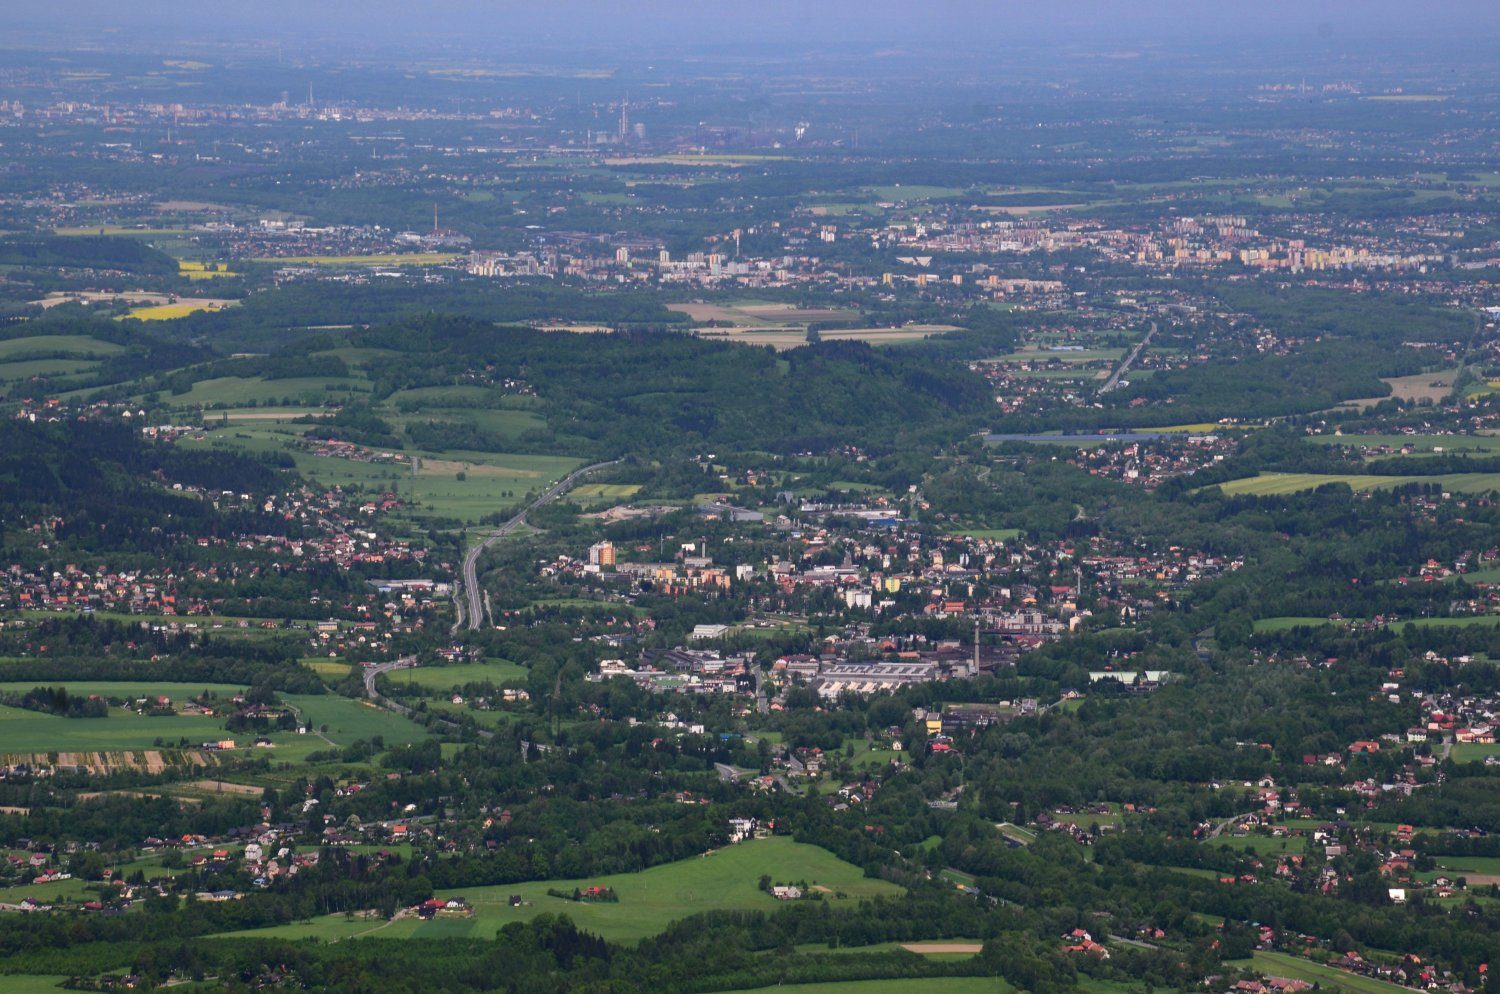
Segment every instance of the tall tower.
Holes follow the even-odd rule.
[[[969,670],[969,676],[974,677],[979,674],[980,654],[980,621],[976,616],[975,625],[973,655]]]
[[[618,133],[618,139],[622,144],[626,141],[628,133],[628,91],[622,100]]]

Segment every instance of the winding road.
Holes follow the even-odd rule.
[[[363,680],[367,697],[373,702],[405,716],[411,716],[411,709],[396,702],[383,697],[376,690],[375,683],[378,676],[396,669],[416,667],[417,657],[414,655],[402,657],[393,661],[379,663],[364,667]]]
[[[1145,349],[1156,332],[1158,327],[1157,323],[1153,321],[1148,332],[1133,348],[1100,388],[1098,394],[1106,394],[1118,388],[1121,378],[1138,358],[1141,352]]]
[[[469,630],[477,630],[481,627],[483,606],[481,602],[481,590],[477,578],[477,562],[484,549],[523,526],[528,513],[554,500],[573,487],[579,479],[597,470],[619,463],[619,459],[593,464],[577,469],[557,482],[543,494],[473,547],[466,553],[462,568],[461,593],[464,600],[458,600],[459,621],[455,629],[466,626]],[[373,683],[373,677],[367,677],[367,681]]]

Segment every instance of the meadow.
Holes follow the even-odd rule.
[[[1388,623],[1387,627],[1402,627],[1408,623],[1420,628],[1427,627],[1463,627],[1500,624],[1500,615],[1472,615],[1470,616],[1419,618],[1403,619]],[[1282,632],[1299,627],[1335,624],[1344,625],[1350,624],[1359,619],[1346,619],[1336,622],[1324,617],[1298,616],[1279,616],[1255,620],[1254,627],[1255,632]]]
[[[406,505],[399,515],[421,525],[435,518],[455,519],[465,525],[475,525],[483,518],[517,505],[528,491],[540,491],[578,466],[581,460],[562,456],[454,451],[409,453],[414,465],[392,461],[361,461],[321,455],[288,447],[304,427],[267,419],[263,423],[216,426],[203,440],[181,439],[178,445],[230,448],[253,453],[288,451],[299,474],[324,486],[360,487],[373,492],[394,491]],[[479,412],[509,416],[529,416],[527,411]],[[296,381],[271,381],[271,385]]]
[[[1016,989],[1002,978],[970,977],[931,977],[933,978],[841,981],[801,984],[780,985],[738,992],[741,994],[911,994],[914,990],[926,994],[1010,994]]]
[[[192,745],[233,737],[240,746],[248,746],[253,735],[225,733],[224,718],[187,715],[154,717],[112,707],[106,718],[66,718],[23,709],[0,706],[0,754],[148,751],[159,738],[171,749],[183,737]],[[427,731],[411,721],[362,701],[329,694],[321,695],[283,695],[282,699],[330,740],[340,746],[379,736],[389,745],[421,741]],[[225,699],[245,689],[236,685],[92,681],[66,681],[51,685],[64,686],[72,695],[93,694],[129,700],[164,695],[179,704],[208,690]],[[292,732],[272,733],[275,761],[298,762],[309,752],[329,748],[323,737]],[[32,689],[39,681],[0,682],[0,691],[23,692]]]
[[[65,990],[62,985],[70,978],[60,975],[51,975],[11,974],[0,977],[0,988],[8,994],[56,994]]]
[[[784,836],[736,844],[701,856],[632,873],[577,880],[553,880],[438,892],[439,897],[464,896],[476,910],[474,918],[438,919],[426,922],[410,918],[398,920],[370,934],[385,938],[493,937],[508,922],[529,920],[542,913],[566,914],[581,928],[613,941],[634,942],[659,933],[675,920],[710,910],[771,910],[781,903],[757,887],[763,873],[780,882],[801,881],[827,889],[824,899],[835,907],[846,901],[901,893],[897,885],[864,877],[861,870],[818,847],[794,842]],[[371,922],[334,915],[307,922],[231,934],[262,937],[340,939],[371,930]],[[618,903],[584,903],[547,896],[548,889],[566,891],[593,885],[612,887],[619,897]],[[523,906],[511,907],[511,895],[520,895]]]
[[[1500,473],[1483,473],[1395,476],[1355,474],[1273,473],[1263,473],[1256,476],[1227,482],[1218,486],[1227,495],[1244,495],[1261,496],[1278,495],[1313,489],[1328,484],[1345,483],[1357,492],[1394,487],[1414,483],[1436,485],[1447,491],[1479,494],[1500,490]]]
[[[463,257],[455,253],[425,253],[419,252],[337,256],[333,255],[283,257],[261,257],[250,260],[257,263],[282,266],[329,266],[333,267],[384,266],[427,266],[449,264]]]
[[[527,667],[505,660],[489,660],[482,662],[440,666],[424,666],[395,671],[387,677],[395,685],[413,685],[428,691],[446,691],[469,683],[492,682],[498,686],[508,681],[522,680],[530,673]]]
[[[1018,537],[1022,534],[1022,530],[1015,528],[961,528],[950,532],[951,536],[957,538],[987,539],[988,540],[1003,541]]]
[[[1263,951],[1256,951],[1247,965],[1267,975],[1298,979],[1313,983],[1324,989],[1331,988],[1353,994],[1408,994],[1409,989],[1377,979],[1360,976],[1287,954]]]
[[[40,356],[76,358],[100,358],[123,351],[123,346],[84,335],[59,335],[55,336],[28,336],[0,341],[0,362]]]
[[[1490,436],[1439,434],[1411,435],[1399,434],[1381,435],[1352,434],[1348,435],[1324,435],[1310,436],[1307,440],[1316,444],[1358,447],[1376,447],[1385,446],[1398,450],[1404,446],[1411,446],[1419,453],[1432,453],[1439,450],[1448,453],[1458,452],[1475,453],[1500,453],[1500,436]]]

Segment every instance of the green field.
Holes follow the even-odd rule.
[[[365,382],[356,379],[309,377],[267,380],[260,377],[220,377],[196,382],[187,393],[171,396],[168,401],[175,407],[224,406],[242,406],[254,403],[263,405],[276,403],[287,397],[304,404],[320,404],[330,399],[341,399],[362,389]]]
[[[96,358],[110,355],[123,351],[124,346],[83,335],[58,335],[54,336],[31,336],[0,341],[0,361],[7,361],[20,357],[43,355],[77,358]]]
[[[398,685],[414,685],[430,691],[444,691],[470,683],[489,681],[498,686],[504,682],[524,679],[530,671],[526,667],[509,661],[495,660],[485,662],[439,666],[426,666],[394,671],[387,676],[392,683]]]
[[[1001,978],[959,977],[932,977],[934,978],[843,981],[803,984],[780,985],[738,992],[738,994],[1010,994],[1016,989]]]
[[[584,484],[577,487],[571,492],[573,496],[580,498],[607,498],[613,500],[630,499],[642,488],[638,485],[616,484]]]
[[[1325,617],[1303,616],[1282,616],[1255,620],[1254,625],[1254,631],[1258,633],[1263,632],[1279,632],[1307,626],[1316,626],[1336,624]]]
[[[950,533],[951,537],[960,538],[985,539],[999,541],[1003,541],[1018,537],[1022,534],[1022,530],[1014,528],[961,528]]]
[[[1450,757],[1454,762],[1481,762],[1489,756],[1500,756],[1500,745],[1492,744],[1458,743],[1453,746]]]
[[[28,380],[34,377],[50,377],[72,375],[97,368],[97,363],[84,359],[38,359],[0,362],[0,381],[12,382]]]
[[[1409,989],[1377,979],[1358,976],[1321,964],[1283,953],[1256,951],[1247,965],[1264,974],[1302,980],[1317,984],[1325,989],[1332,988],[1355,994],[1408,994]]]
[[[65,989],[61,985],[70,978],[65,976],[35,975],[21,975],[14,974],[0,976],[0,992],[7,994],[57,994]]]
[[[1437,861],[1438,866],[1452,874],[1500,877],[1500,857],[1438,856]]]
[[[17,753],[138,751],[151,748],[158,737],[171,748],[184,736],[193,748],[204,742],[234,737],[242,746],[253,736],[225,734],[223,718],[199,716],[148,717],[113,708],[106,718],[66,718],[0,705],[0,755]],[[282,699],[301,713],[317,730],[327,726],[326,737],[341,746],[380,735],[388,745],[419,741],[427,736],[424,728],[406,719],[365,702],[329,694],[325,695],[283,695]],[[178,704],[209,689],[223,699],[243,690],[241,686],[217,684],[139,683],[96,681],[59,683],[72,694],[97,694],[126,700],[165,694]],[[270,735],[277,748],[272,752],[276,761],[298,761],[311,751],[329,748],[320,736],[281,732]],[[0,690],[23,692],[37,685],[37,681],[0,683]]]
[[[435,517],[456,519],[466,524],[476,524],[480,518],[517,505],[528,491],[539,492],[580,464],[576,458],[544,455],[470,452],[411,453],[418,462],[415,473],[410,465],[391,461],[371,462],[316,455],[303,450],[286,448],[298,436],[298,426],[272,423],[250,424],[237,423],[213,429],[204,441],[184,439],[177,444],[193,447],[229,448],[251,453],[290,451],[299,474],[324,486],[362,487],[368,490],[396,492],[407,505],[400,515],[422,522]],[[526,412],[493,412],[514,416]]]
[[[1500,436],[1447,435],[1443,434],[1413,435],[1396,434],[1392,435],[1376,435],[1352,434],[1348,435],[1325,435],[1311,436],[1307,440],[1316,444],[1371,447],[1386,446],[1399,450],[1402,446],[1411,445],[1417,452],[1430,453],[1440,447],[1445,453],[1462,452],[1500,453]]]
[[[1302,836],[1277,837],[1266,835],[1250,835],[1242,837],[1219,837],[1213,843],[1238,852],[1249,849],[1259,856],[1275,855],[1283,853],[1296,854],[1306,852],[1306,838]]]
[[[1404,619],[1388,623],[1386,627],[1400,628],[1408,623],[1420,628],[1427,627],[1464,627],[1500,624],[1500,615],[1476,615],[1471,616]],[[1254,627],[1255,632],[1280,632],[1298,627],[1336,624],[1326,618],[1312,617],[1282,616],[1255,620]],[[1342,625],[1351,623],[1350,619],[1336,623]]]
[[[781,903],[758,889],[758,878],[765,873],[782,882],[803,880],[830,889],[824,897],[833,907],[862,898],[901,893],[897,885],[864,877],[860,870],[819,847],[797,843],[784,836],[742,843],[699,856],[633,873],[576,880],[546,881],[440,891],[438,897],[463,896],[477,909],[475,917],[467,919],[399,920],[373,934],[387,938],[492,937],[507,922],[528,920],[542,913],[566,914],[581,928],[613,941],[632,942],[657,934],[678,919],[709,910],[771,910]],[[232,934],[265,937],[338,939],[370,930],[372,924],[335,915],[297,924]],[[568,890],[591,885],[611,886],[619,896],[618,903],[581,903],[547,896],[548,889]],[[509,895],[520,895],[527,905],[511,907]],[[832,892],[844,892],[848,897],[838,900]]]
[[[1440,485],[1444,490],[1468,493],[1482,493],[1500,490],[1500,473],[1445,474],[1439,475],[1385,476],[1356,474],[1264,473],[1255,476],[1227,482],[1218,486],[1227,495],[1243,495],[1262,496],[1288,494],[1329,484],[1345,483],[1358,492],[1415,483]]]
[[[259,263],[282,266],[302,265],[313,266],[342,266],[347,267],[370,266],[427,266],[451,263],[461,257],[454,253],[428,253],[373,254],[367,255],[276,257],[261,257],[250,260]]]

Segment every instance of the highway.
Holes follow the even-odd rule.
[[[584,476],[605,467],[617,464],[619,459],[589,465],[576,470],[557,482],[543,494],[469,550],[465,556],[462,568],[461,593],[464,599],[458,602],[459,625],[466,623],[469,630],[477,630],[481,627],[483,615],[480,587],[477,578],[477,560],[486,548],[525,524],[525,518],[528,513],[554,500],[570,489]]]
[[[1101,387],[1098,392],[1100,395],[1111,392],[1119,386],[1120,379],[1129,369],[1149,343],[1157,330],[1157,323],[1153,321],[1146,335],[1134,347]]]

